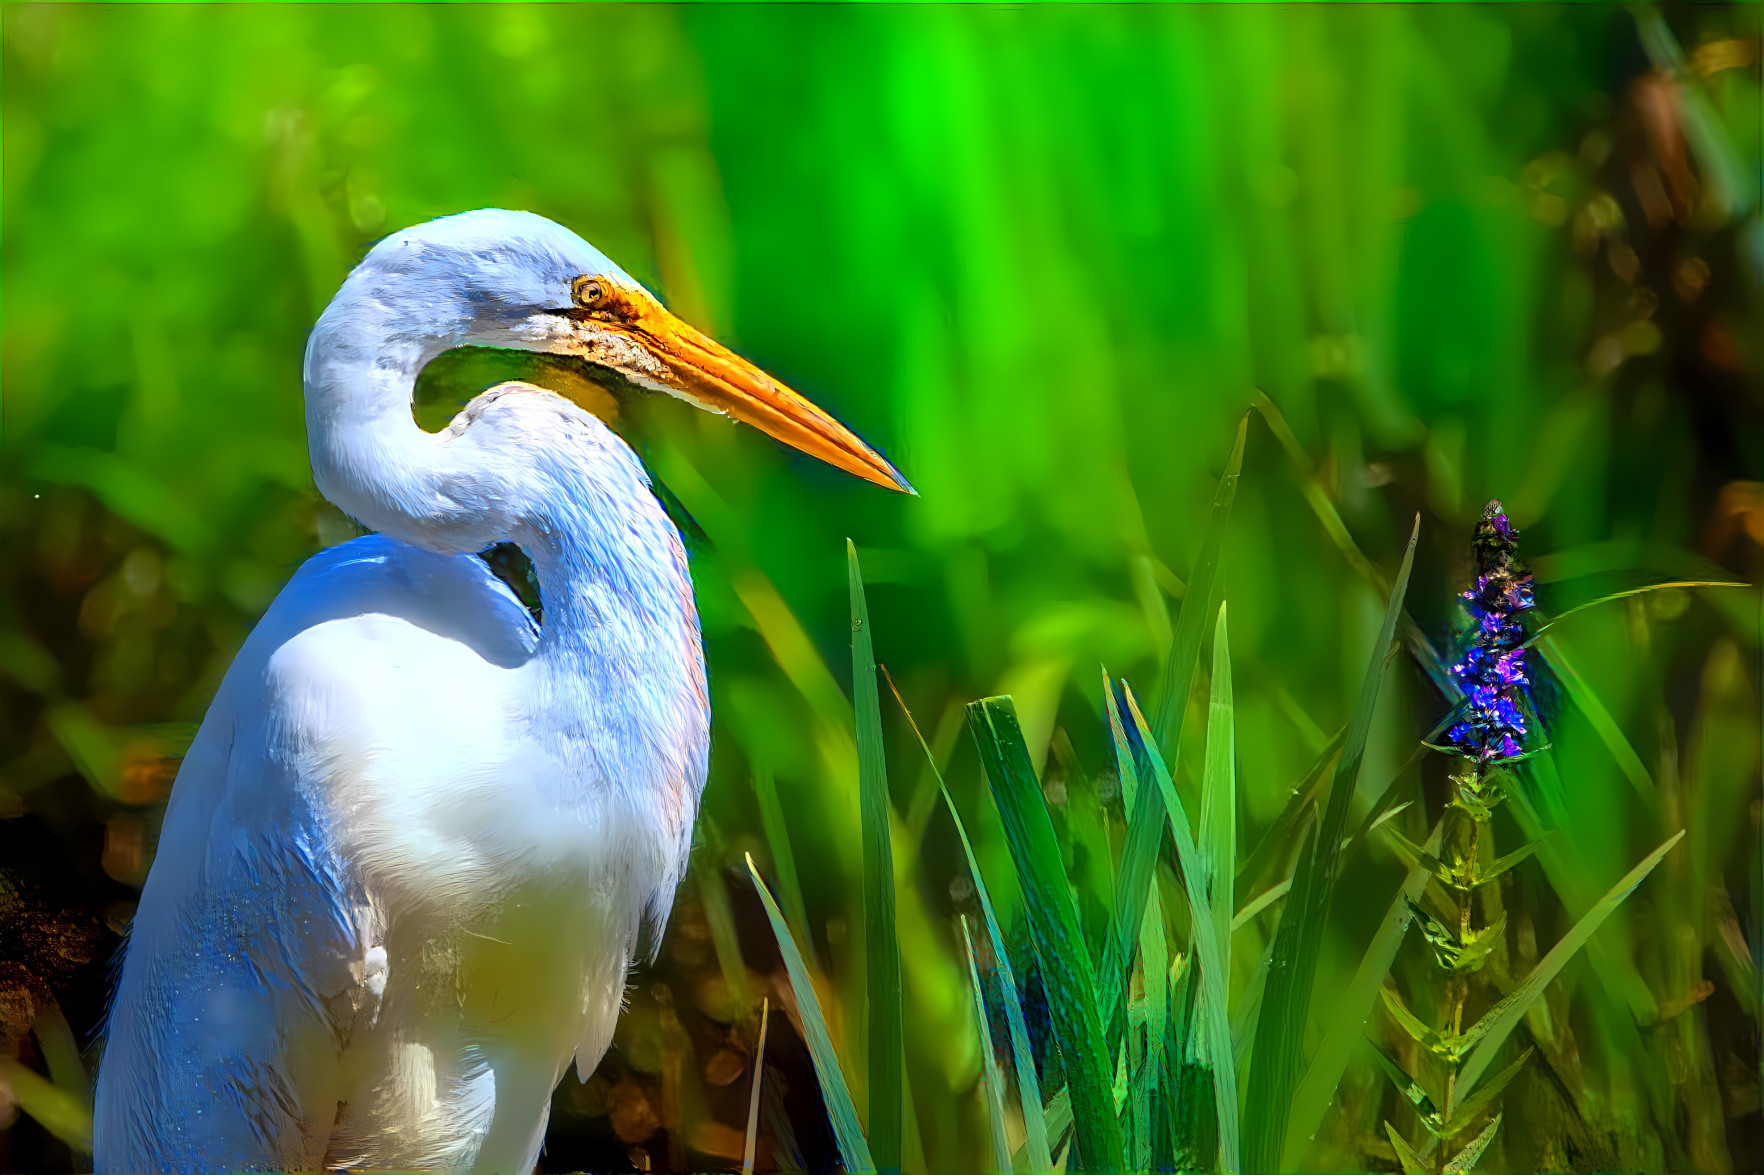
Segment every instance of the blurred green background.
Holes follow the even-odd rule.
[[[797,387],[884,449],[921,495],[889,496],[676,402],[611,402],[565,366],[537,376],[609,413],[689,519],[717,724],[698,850],[658,967],[637,974],[617,1046],[593,1081],[558,1094],[546,1169],[737,1165],[760,993],[788,1001],[740,854],[778,875],[754,780],[774,779],[798,877],[782,898],[809,929],[837,1039],[861,1056],[862,928],[843,539],[859,544],[877,649],[948,773],[1007,924],[1017,917],[1010,862],[960,718],[963,702],[1013,693],[1060,824],[1121,824],[1097,690],[1099,665],[1152,689],[1236,422],[1261,392],[1223,567],[1236,674],[1241,837],[1250,845],[1352,705],[1402,541],[1423,516],[1411,614],[1443,644],[1481,504],[1499,496],[1522,531],[1546,611],[1664,578],[1757,578],[1764,569],[1764,387],[1760,386],[1759,7],[1434,7],[72,6],[4,7],[3,423],[0,500],[0,1051],[44,1072],[58,1006],[82,1046],[98,1025],[107,960],[146,872],[174,761],[251,624],[306,555],[358,532],[311,488],[301,410],[300,359],[308,327],[365,248],[393,228],[477,206],[531,209],[579,231],[693,321]],[[1607,1108],[1626,1165],[1757,1171],[1764,1158],[1758,1067],[1758,604],[1755,591],[1646,596],[1575,617],[1558,637],[1640,758],[1626,772],[1581,712],[1563,705],[1551,732],[1592,894],[1680,826],[1692,835],[1605,935],[1635,959],[1662,1011],[1640,1026],[1575,963],[1551,1001],[1581,1032],[1571,1074],[1536,1064],[1509,1100],[1544,1100],[1552,1080]],[[974,895],[922,756],[885,690],[908,1026],[909,1166],[975,1170],[986,1160],[978,1049],[954,918]],[[802,1047],[777,1018],[760,1166],[826,1162],[831,1144]],[[1396,664],[1368,752],[1367,787],[1382,787],[1444,707],[1406,661]],[[1346,875],[1322,980],[1354,963],[1403,867],[1374,847]],[[0,1098],[0,1168],[48,1170],[84,1161]],[[475,356],[426,376],[417,412],[434,428],[498,372]],[[1343,1114],[1316,1164],[1395,1167],[1387,1143]],[[1520,934],[1551,943],[1568,923],[1541,873],[1519,873]],[[1443,794],[1437,762],[1402,779],[1418,828]],[[1343,1096],[1377,1102],[1380,1078],[1356,1063]]]

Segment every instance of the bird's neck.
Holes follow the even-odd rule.
[[[470,507],[451,492],[459,474],[438,436],[422,431],[411,412],[417,374],[434,356],[470,340],[470,321],[465,316],[431,312],[418,321],[398,312],[397,301],[353,274],[320,318],[308,342],[304,372],[305,411],[314,482],[325,497],[369,528],[431,551],[458,553],[487,545]]]
[[[657,892],[671,894],[681,869],[708,761],[709,705],[699,624],[686,557],[678,532],[643,480],[635,458],[614,435],[595,424],[613,450],[609,462],[572,463],[568,470],[546,470],[561,490],[516,540],[534,563],[544,613],[538,647],[524,674],[532,736],[574,769],[568,774],[598,790],[596,804],[617,795],[656,833],[657,868],[667,879]],[[565,812],[582,798],[577,793],[560,799]],[[665,918],[665,900],[650,918]]]

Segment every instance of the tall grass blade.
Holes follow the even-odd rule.
[[[1239,881],[1246,886],[1253,883],[1276,859],[1284,858],[1301,823],[1310,813],[1316,800],[1321,794],[1322,785],[1344,742],[1346,731],[1345,727],[1336,732],[1319,753],[1298,786],[1293,789],[1282,810],[1248,855],[1239,863]]]
[[[791,925],[800,927],[804,936],[801,946],[813,959],[815,950],[792,849],[774,776],[769,768],[757,765],[752,779],[768,850],[777,876],[779,895]]]
[[[1531,636],[1519,648],[1529,648],[1542,639],[1547,632],[1572,615],[1618,600],[1662,590],[1681,590],[1705,587],[1750,587],[1745,581],[1687,580],[1658,583],[1602,596],[1552,615],[1548,620],[1536,626]]]
[[[1481,1040],[1469,1055],[1458,1077],[1457,1089],[1469,1089],[1486,1070],[1517,1023],[1571,958],[1665,856],[1686,835],[1682,829],[1645,858],[1604,895],[1558,942],[1513,992],[1494,1006],[1465,1036],[1475,1034]]]
[[[992,697],[968,704],[969,720],[1023,890],[1031,936],[1038,957],[1054,1033],[1065,1065],[1074,1125],[1076,1167],[1089,1170],[1119,1169],[1126,1163],[1122,1137],[1113,1099],[1113,1073],[1098,1011],[1095,977],[1079,924],[1060,850],[1013,704],[1008,697]]]
[[[1138,751],[1143,752],[1163,800],[1177,848],[1178,863],[1192,912],[1191,925],[1195,954],[1199,955],[1199,1011],[1202,1054],[1212,1070],[1219,1138],[1219,1170],[1240,1171],[1239,1117],[1234,1059],[1228,1015],[1227,978],[1222,964],[1226,956],[1217,937],[1209,903],[1203,863],[1192,837],[1189,821],[1170,774],[1130,690],[1124,690],[1126,705],[1134,723]],[[1110,726],[1122,780],[1136,772],[1134,751],[1130,746],[1119,707],[1112,690],[1108,696]]]
[[[1157,720],[1153,728],[1159,750],[1173,763],[1194,670],[1198,664],[1200,646],[1219,599],[1217,574],[1226,525],[1236,496],[1247,436],[1249,413],[1241,418],[1228,461],[1217,488],[1208,525],[1172,639],[1172,650],[1159,686]],[[1203,604],[1198,614],[1190,618],[1191,603]]]
[[[1304,1034],[1332,894],[1349,803],[1357,781],[1391,643],[1403,605],[1419,535],[1418,515],[1387,607],[1337,765],[1312,853],[1297,872],[1277,931],[1274,957],[1252,1054],[1248,1103],[1254,1113],[1249,1136],[1248,1167],[1255,1172],[1273,1172],[1283,1163],[1295,1092],[1300,1080]],[[1367,1013],[1375,990],[1367,995]]]
[[[991,1033],[979,976],[974,957],[973,944],[966,915],[960,919],[965,949],[965,954],[983,1063],[982,1080],[988,1104],[988,1119],[994,1158],[994,1169],[1002,1175],[1009,1175],[1013,1170],[1011,1151],[1006,1139],[1001,1074],[992,1045]]]
[[[1598,733],[1632,787],[1652,812],[1658,812],[1659,798],[1655,781],[1619,726],[1597,695],[1568,660],[1553,637],[1545,635],[1539,643],[1538,649],[1572,701]]]
[[[1233,916],[1230,927],[1232,931],[1239,930],[1276,901],[1287,895],[1291,887],[1291,879],[1287,878],[1265,890],[1249,901]]]
[[[762,1013],[754,1061],[742,1165],[743,1175],[752,1175],[756,1159],[759,1118],[763,1083],[766,1038],[769,1025],[769,997],[762,997]]]
[[[902,1073],[904,1058],[899,948],[896,932],[895,890],[890,830],[891,807],[881,731],[876,669],[864,590],[855,544],[847,539],[853,676],[862,836],[868,1017],[869,1137],[879,1172],[898,1172],[901,1164],[902,1130]]]
[[[92,1149],[92,1113],[79,1096],[58,1085],[10,1057],[0,1057],[0,1083],[10,1087],[12,1096],[19,1108],[74,1151],[88,1156]]]
[[[1332,1004],[1334,1012],[1321,1043],[1294,1094],[1288,1118],[1287,1134],[1281,1169],[1298,1169],[1311,1140],[1322,1122],[1378,997],[1385,979],[1412,920],[1411,903],[1419,899],[1428,884],[1429,868],[1419,863],[1411,867],[1342,996]],[[1426,843],[1429,852],[1437,854],[1443,831],[1443,820],[1436,824]]]
[[[1303,493],[1331,541],[1353,569],[1380,591],[1386,590],[1386,581],[1355,543],[1310,458],[1273,401],[1258,390],[1251,403],[1263,416],[1301,477]],[[1463,698],[1462,689],[1449,672],[1445,661],[1420,627],[1405,610],[1398,619],[1404,641],[1419,666],[1445,698],[1454,705]]]
[[[1005,950],[1001,930],[970,839],[929,746],[884,665],[879,667],[925,754],[960,840],[992,950],[993,964],[998,973],[1010,1037],[1019,1098],[1025,1125],[1025,1150],[1031,1172],[1051,1171],[1054,1166],[1033,1050],[1012,965]]]
[[[1203,641],[1219,601],[1218,567],[1225,531],[1240,480],[1249,416],[1246,412],[1240,422],[1227,464],[1216,489],[1210,519],[1183,600],[1160,686],[1156,741],[1171,764],[1178,760],[1188,697],[1197,671]],[[1103,1001],[1103,1021],[1111,1048],[1117,1047],[1124,1024],[1123,998],[1135,941],[1139,934],[1161,840],[1162,810],[1158,803],[1134,806],[1120,860],[1112,934],[1098,975]]]
[[[1226,602],[1220,602],[1215,631],[1201,810],[1201,825],[1213,931],[1218,948],[1220,973],[1228,979],[1231,973],[1231,949],[1236,851],[1236,798],[1234,710]]]
[[[839,1061],[832,1044],[810,975],[782,914],[749,853],[745,858],[754,884],[761,899],[786,968],[803,1031],[844,1166],[848,1172],[868,1172],[876,1169]]]

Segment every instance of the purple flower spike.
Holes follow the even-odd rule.
[[[1524,571],[1516,556],[1518,534],[1497,500],[1489,503],[1472,539],[1479,569],[1473,586],[1460,594],[1474,623],[1451,674],[1467,693],[1465,720],[1452,726],[1446,738],[1450,746],[1466,758],[1490,763],[1521,756],[1527,731],[1524,715],[1525,687],[1530,685],[1522,648],[1528,633],[1518,614],[1535,606],[1532,577]]]

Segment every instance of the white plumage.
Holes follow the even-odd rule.
[[[436,353],[467,342],[578,354],[634,380],[734,414],[876,481],[906,488],[887,463],[812,406],[679,322],[581,238],[530,214],[480,211],[388,237],[351,275],[315,330],[307,353],[307,418],[317,484],[336,504],[379,532],[310,559],[272,605],[233,664],[180,771],[124,960],[98,1080],[94,1145],[99,1172],[393,1168],[529,1171],[539,1155],[551,1092],[573,1060],[585,1079],[609,1044],[643,920],[659,933],[683,870],[708,758],[709,714],[697,618],[683,548],[634,455],[604,424],[558,396],[521,383],[490,389],[440,434],[422,433],[409,414],[415,375]],[[473,552],[512,540],[532,558],[544,603],[542,628]]]

